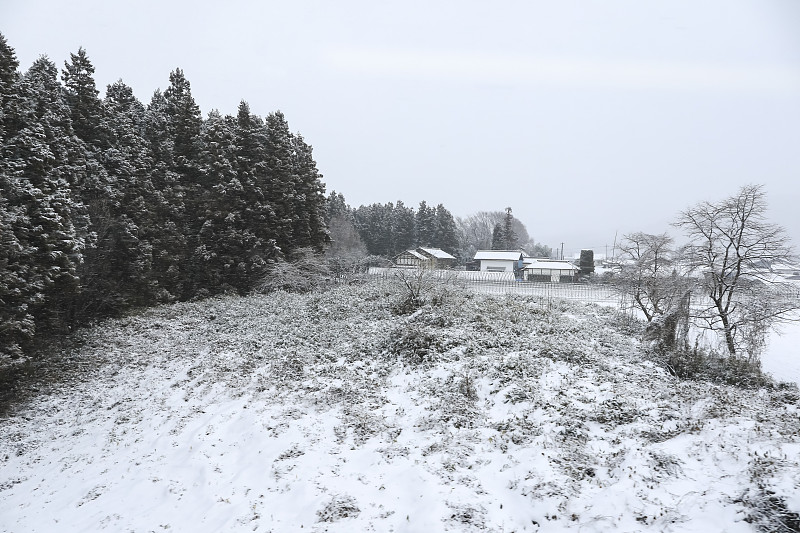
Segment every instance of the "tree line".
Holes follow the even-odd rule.
[[[422,246],[438,248],[456,257],[459,264],[464,264],[473,258],[477,250],[511,250],[522,249],[536,257],[550,257],[553,252],[550,248],[535,242],[529,235],[526,226],[514,216],[510,207],[503,211],[479,212],[467,217],[454,217],[444,205],[430,206],[423,200],[416,210],[400,201],[382,204],[378,203],[351,208],[342,194],[333,191],[328,198],[328,215],[326,220],[331,232],[332,246],[339,254],[341,250],[359,251],[366,255],[392,257],[406,250]]]
[[[270,264],[301,247],[322,252],[329,240],[325,219],[327,204],[321,179],[310,147],[299,133],[292,133],[284,115],[278,111],[263,118],[253,114],[243,100],[234,117],[213,111],[204,120],[191,92],[190,83],[179,68],[170,73],[168,89],[156,92],[145,106],[121,80],[109,86],[101,99],[93,77],[94,68],[84,49],[79,49],[60,69],[44,55],[22,74],[14,50],[0,34],[0,354],[15,357],[29,350],[37,336],[62,333],[101,317],[114,316],[131,307],[194,298],[227,291],[248,292],[262,279]]]
[[[0,359],[15,358],[29,352],[39,340],[56,337],[100,318],[119,315],[128,309],[231,292],[243,294],[258,288],[293,261],[290,278],[296,281],[324,252],[329,272],[367,256],[389,257],[419,246],[438,247],[456,256],[463,265],[480,248],[537,247],[522,224],[510,212],[482,212],[462,220],[440,204],[433,206],[422,201],[416,209],[401,202],[350,207],[340,193],[327,195],[310,146],[300,134],[291,132],[285,116],[279,110],[262,118],[252,113],[246,100],[239,104],[236,115],[224,115],[214,109],[204,119],[192,95],[190,82],[179,67],[170,73],[168,88],[155,91],[148,103],[142,103],[122,80],[109,85],[101,98],[87,52],[81,48],[59,67],[44,55],[22,73],[14,50],[0,33]]]

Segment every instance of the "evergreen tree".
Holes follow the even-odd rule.
[[[95,69],[81,47],[62,70],[65,100],[69,109],[74,131],[85,147],[86,177],[75,190],[86,207],[89,223],[89,234],[84,251],[84,259],[79,266],[80,291],[75,308],[76,320],[83,322],[91,318],[118,314],[138,299],[142,285],[141,280],[134,281],[129,268],[142,264],[142,252],[139,248],[138,228],[124,212],[125,190],[133,185],[130,180],[134,179],[124,171],[120,177],[116,172],[108,173],[108,167],[122,167],[115,159],[119,155],[112,145],[114,133],[105,112],[103,102],[99,99],[93,75]]]
[[[192,251],[198,247],[200,229],[204,222],[205,207],[203,203],[206,198],[198,166],[201,127],[203,123],[199,107],[192,96],[190,84],[179,67],[169,75],[170,85],[164,92],[167,133],[172,142],[172,165],[170,169],[176,173],[177,183],[173,184],[174,192],[181,196],[183,207],[183,216],[172,220],[176,223],[175,231],[183,235],[184,247],[178,260],[179,276],[181,280],[177,296],[182,299],[193,297],[198,287],[194,286],[189,271],[193,269],[191,263]]]
[[[506,244],[503,230],[503,226],[500,224],[495,224],[494,229],[493,227],[491,246],[492,250],[502,250],[506,249],[505,243]]]
[[[180,173],[187,174],[186,178],[190,177],[195,169],[192,162],[196,160],[198,153],[198,140],[202,125],[202,118],[200,110],[191,93],[190,84],[179,67],[169,75],[170,85],[164,92],[166,121],[167,130],[172,142],[174,170]]]
[[[14,260],[25,266],[16,269],[17,275],[27,283],[22,294],[16,295],[12,306],[34,317],[36,330],[62,331],[72,323],[71,309],[78,286],[77,265],[81,262],[87,226],[83,207],[73,194],[73,188],[85,178],[85,167],[80,164],[86,156],[73,132],[68,109],[64,103],[55,65],[44,56],[36,61],[15,86],[18,98],[6,110],[6,125],[13,124],[13,128],[7,129],[2,149],[4,165],[4,196],[13,215],[12,223],[14,238],[4,239],[5,246],[17,250]]]
[[[82,140],[92,147],[98,149],[104,148],[101,137],[102,108],[93,76],[95,69],[86,54],[85,50],[81,47],[76,54],[70,54],[71,60],[65,63],[65,67],[62,73],[67,104],[69,108],[74,132]]]
[[[5,124],[16,113],[8,113],[17,103],[18,62],[14,50],[7,43],[4,36],[0,33],[0,157],[0,223],[0,360],[9,357],[15,358],[23,355],[25,347],[32,342],[35,326],[32,305],[34,297],[30,283],[33,279],[30,261],[34,252],[25,240],[26,231],[29,227],[24,208],[20,201],[24,196],[24,191],[19,189],[20,181],[12,176],[14,169],[10,164],[12,154],[7,143],[7,132],[14,136],[17,128],[7,128]]]
[[[442,204],[438,204],[435,210],[435,232],[434,245],[439,248],[451,254],[455,254],[459,246],[455,221],[452,215]]]
[[[300,133],[292,136],[293,146],[293,164],[295,188],[293,211],[294,212],[292,230],[294,248],[303,248],[308,247],[320,252],[330,240],[325,223],[325,216],[326,202],[324,194],[324,185],[312,155],[312,147],[306,143]]]
[[[379,204],[374,204],[367,206],[363,205],[354,210],[354,216],[355,226],[370,255],[382,255],[386,250],[381,250],[381,235],[383,228],[379,226],[380,218],[377,212],[379,208]]]
[[[267,162],[267,131],[263,120],[250,112],[249,105],[243,101],[239,105],[236,119],[235,134],[235,168],[238,181],[242,189],[240,194],[241,202],[240,210],[244,227],[254,235],[252,245],[248,250],[245,269],[250,283],[254,284],[260,280],[266,269],[280,254],[277,244],[277,235],[274,229],[276,214],[270,201],[269,182],[269,168]]]
[[[204,291],[213,293],[230,288],[247,290],[246,257],[255,237],[243,225],[242,210],[247,199],[243,197],[244,189],[238,180],[234,164],[236,146],[233,120],[226,119],[216,110],[210,113],[202,128],[199,159],[199,167],[204,197],[202,204],[205,208],[202,225],[199,232],[199,241],[194,251],[193,265],[194,283]]]
[[[144,117],[144,130],[148,151],[153,155],[153,166],[150,176],[153,187],[153,201],[150,210],[153,227],[158,228],[151,241],[152,247],[152,266],[157,300],[162,301],[170,301],[182,297],[185,293],[186,276],[184,271],[188,254],[188,245],[184,232],[186,215],[185,214],[184,193],[180,175],[174,171],[174,139],[169,133],[169,124],[168,103],[164,95],[156,90],[147,108]]]
[[[266,135],[267,199],[274,217],[270,221],[277,245],[282,251],[287,252],[292,249],[292,230],[295,222],[294,201],[296,194],[293,172],[294,147],[288,125],[283,114],[279,111],[266,116]]]
[[[329,224],[331,220],[337,217],[353,221],[353,213],[350,207],[346,203],[344,195],[335,191],[332,191],[327,198],[326,205],[326,211],[325,220],[326,224]]]
[[[416,236],[417,245],[422,246],[432,246],[435,240],[435,209],[428,207],[425,201],[421,201],[417,211],[415,221],[417,238]]]
[[[414,247],[416,238],[416,231],[415,214],[413,208],[405,206],[402,201],[398,201],[394,208],[393,215],[393,256]]]
[[[12,99],[16,98],[16,92],[13,88],[17,82],[19,75],[18,71],[19,63],[16,57],[15,51],[7,42],[4,36],[0,32],[0,142],[4,139],[6,135],[5,117],[7,113],[7,109]]]
[[[101,161],[115,187],[115,193],[108,205],[111,224],[108,229],[109,255],[100,267],[108,269],[107,279],[109,284],[114,286],[119,298],[117,305],[121,308],[149,303],[153,297],[154,287],[152,277],[152,240],[159,230],[150,211],[155,201],[155,194],[150,176],[153,169],[153,159],[144,137],[145,108],[133,94],[132,89],[121,81],[108,86],[103,103],[104,129],[107,147],[103,152]]]
[[[504,249],[509,250],[514,250],[518,248],[518,240],[517,235],[514,229],[514,224],[515,220],[513,216],[511,207],[507,207],[502,230],[502,237],[504,244]]]

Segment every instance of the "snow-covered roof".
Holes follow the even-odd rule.
[[[526,270],[533,269],[563,270],[576,271],[580,268],[572,264],[567,262],[557,261],[542,261],[538,260],[531,263],[530,264],[526,263],[525,268]]]
[[[528,256],[521,250],[478,250],[474,256],[474,260],[501,260],[514,261],[519,260],[521,255],[524,257]]]
[[[796,271],[800,271],[800,266],[795,264],[785,263],[781,263],[775,262],[770,267],[773,272],[783,272]]]
[[[396,256],[398,257],[401,255],[405,254],[409,254],[420,260],[427,260],[428,258],[423,255],[415,250],[407,250]]]
[[[421,247],[417,249],[420,250],[438,259],[455,259],[455,257],[440,249],[434,248]]]

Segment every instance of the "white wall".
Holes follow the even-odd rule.
[[[491,266],[494,272],[500,270],[494,270],[496,268],[503,268],[503,271],[513,272],[513,266],[516,261],[504,260],[481,260],[481,264],[480,271],[487,271]]]

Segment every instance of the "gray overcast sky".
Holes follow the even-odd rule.
[[[746,183],[765,184],[772,220],[784,225],[800,246],[800,4],[797,0],[541,1],[241,1],[211,2],[76,0],[1,0],[0,29],[17,53],[23,71],[42,53],[60,65],[82,45],[95,66],[98,89],[122,78],[146,104],[156,88],[166,89],[170,70],[181,67],[204,114],[214,108],[233,114],[242,99],[260,116],[279,109],[312,146],[328,190],[341,191],[351,205],[391,201],[443,203],[457,216],[511,207],[537,241],[555,247],[564,241],[566,255],[585,247],[602,253],[617,233],[666,231],[678,211],[700,201],[722,199]]]

